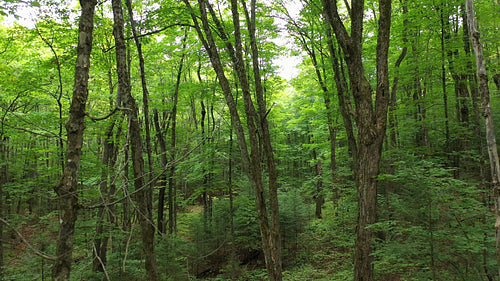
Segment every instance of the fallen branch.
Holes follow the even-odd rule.
[[[20,238],[25,245],[29,248],[37,255],[43,258],[48,260],[55,261],[56,259],[56,257],[44,253],[37,249],[27,241],[24,237],[18,230],[8,223],[5,219],[1,218],[0,217],[0,222],[2,223],[14,231]]]

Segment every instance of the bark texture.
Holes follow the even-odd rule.
[[[482,47],[480,40],[480,35],[475,22],[475,17],[473,4],[473,0],[465,0],[469,31],[473,49],[475,54],[476,60],[477,71],[479,91],[481,99],[481,105],[482,115],[484,119],[487,147],[490,163],[492,185],[496,219],[495,227],[496,233],[496,253],[498,265],[498,277],[500,277],[500,161],[498,155],[497,146],[495,136],[495,131],[490,103],[490,96],[488,84],[488,79]]]
[[[269,280],[282,280],[281,245],[279,218],[279,212],[277,196],[277,174],[274,161],[266,117],[267,113],[264,100],[258,60],[258,52],[255,39],[255,1],[251,1],[251,14],[246,11],[247,24],[249,28],[252,59],[258,109],[255,109],[248,77],[243,58],[243,48],[238,9],[238,1],[234,0],[230,1],[234,30],[234,46],[212,7],[207,1],[198,0],[201,22],[201,26],[188,0],[183,0],[190,11],[199,37],[208,53],[213,67],[216,73],[230,112],[232,124],[236,135],[239,148],[241,153],[242,165],[255,192],[256,202],[263,248]],[[225,46],[231,60],[243,93],[244,108],[250,151],[247,144],[245,131],[233,96],[231,87],[226,75],[212,32],[212,27],[208,19],[208,11],[220,37],[225,42]],[[265,197],[262,161],[263,154],[269,173],[269,203],[271,218],[270,223]],[[259,139],[262,143],[262,149],[260,145]]]
[[[131,94],[130,76],[127,59],[126,47],[124,37],[124,31],[123,8],[120,0],[113,0],[112,4],[114,19],[114,29],[113,31],[115,39],[118,80],[118,105],[128,117],[128,129],[134,179],[135,194],[135,198],[138,208],[137,210],[141,229],[142,251],[145,258],[145,264],[147,280],[152,281],[158,280],[158,276],[154,244],[155,227],[154,226],[152,212],[152,190],[150,185],[146,184],[144,178],[145,175],[144,170],[143,148],[140,124],[138,117],[138,108],[135,100]]]
[[[354,258],[354,280],[374,281],[374,272],[371,241],[374,233],[367,227],[376,222],[377,196],[377,177],[379,172],[382,146],[386,130],[388,106],[390,99],[388,68],[388,53],[391,15],[391,0],[379,0],[379,7],[377,49],[377,84],[374,102],[373,97],[373,90],[365,75],[362,60],[362,41],[364,8],[365,4],[363,0],[353,0],[351,5],[350,14],[351,21],[350,34],[340,18],[337,7],[337,0],[322,0],[325,15],[333,30],[337,41],[343,52],[349,75],[349,83],[355,105],[355,109],[346,108],[342,109],[344,122],[350,123],[350,118],[354,119],[357,130],[356,140],[349,141],[353,155],[355,179],[358,195],[358,224],[356,230]],[[339,94],[340,105],[348,106],[347,101]]]
[[[56,259],[52,269],[52,279],[56,281],[69,280],[71,270],[75,225],[77,217],[78,205],[78,184],[79,172],[85,126],[84,120],[85,116],[85,110],[88,94],[88,85],[90,61],[90,57],[92,46],[93,23],[95,7],[98,1],[92,0],[81,0],[80,4],[82,8],[79,26],[79,32],[77,52],[77,59],[75,67],[75,80],[72,101],[70,107],[69,119],[66,124],[67,136],[67,145],[63,177],[60,182],[55,185],[54,189],[58,197],[58,201],[60,213],[60,223],[59,232],[56,249]]]

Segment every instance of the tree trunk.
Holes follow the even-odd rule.
[[[396,115],[397,103],[396,105],[397,97],[397,93],[399,81],[400,76],[399,73],[400,66],[407,54],[408,47],[406,45],[408,42],[407,33],[408,25],[409,21],[406,18],[403,23],[405,28],[404,28],[402,36],[403,46],[402,50],[395,64],[396,74],[393,80],[391,90],[391,94],[389,108],[389,114],[388,118],[390,134],[390,148],[394,149],[398,148],[399,144],[397,133],[398,132],[397,125],[397,119]],[[402,9],[404,14],[408,14],[408,8],[407,4],[408,0],[404,0]]]
[[[316,189],[314,197],[315,201],[315,214],[316,218],[321,219],[322,217],[322,208],[324,203],[325,203],[323,187],[323,180],[322,163],[321,159],[318,158],[317,153],[315,148],[314,148],[312,154],[313,152],[313,158],[315,162],[314,168],[313,168],[316,179],[317,177],[316,184]]]
[[[443,95],[444,114],[445,120],[445,134],[446,140],[445,147],[446,153],[450,153],[451,149],[449,121],[448,110],[448,100],[446,82],[446,62],[445,55],[446,57],[445,42],[446,30],[445,23],[446,25],[445,18],[445,12],[444,10],[446,2],[444,0],[442,3],[442,7],[438,8],[441,12],[440,18],[441,22],[441,38],[440,36],[441,44],[441,84]]]
[[[165,194],[167,179],[164,171],[161,176],[159,181],[161,185],[158,196],[157,222],[158,234],[164,234],[166,231],[166,226],[164,216]],[[164,133],[160,125],[158,113],[157,109],[153,109],[153,122],[155,127],[156,133],[156,137],[157,137],[160,149],[160,159],[162,167],[162,170],[166,170],[167,164],[168,165],[166,144],[165,140]]]
[[[3,185],[8,182],[9,172],[7,162],[7,138],[3,132],[3,119],[2,121],[2,127],[0,133],[0,217],[3,218],[4,210],[3,211],[4,206],[3,191]],[[3,223],[0,223],[0,280],[3,280],[4,276],[4,248],[3,241]]]
[[[154,238],[155,230],[152,213],[152,190],[149,185],[145,183],[144,174],[144,168],[143,149],[141,131],[138,116],[138,110],[136,102],[131,93],[130,74],[127,61],[126,48],[124,37],[124,25],[122,4],[120,0],[113,0],[112,4],[114,20],[114,28],[113,32],[115,40],[118,78],[118,105],[128,117],[129,142],[131,151],[135,190],[136,192],[134,197],[137,202],[142,242],[142,251],[145,258],[145,264],[147,280],[154,281],[158,280],[158,276],[154,244]]]
[[[179,90],[183,68],[185,56],[185,52],[187,45],[186,41],[187,39],[187,29],[182,41],[183,42],[182,53],[177,74],[175,87],[173,101],[173,106],[171,116],[172,126],[170,147],[171,151],[171,165],[169,169],[168,182],[168,192],[169,196],[168,200],[169,220],[169,228],[168,233],[171,234],[175,232],[176,225],[175,216],[176,209],[175,204],[176,199],[175,192],[176,185],[174,176],[176,168],[175,162],[176,140],[176,135],[177,113]]]
[[[367,227],[376,222],[377,196],[377,178],[379,170],[383,142],[386,129],[388,107],[390,98],[388,70],[388,53],[391,15],[391,0],[379,0],[379,14],[377,45],[377,86],[374,103],[372,96],[373,91],[365,75],[362,60],[362,44],[364,5],[364,0],[353,0],[351,7],[351,30],[349,34],[338,13],[337,1],[331,0],[322,0],[324,10],[326,17],[333,29],[337,40],[344,53],[350,80],[350,87],[353,95],[355,106],[355,112],[351,112],[356,123],[357,131],[357,143],[349,142],[353,148],[355,181],[358,193],[358,224],[356,230],[354,257],[354,280],[374,281],[374,272],[371,241],[374,233]],[[346,117],[343,113],[345,123]]]
[[[496,73],[498,74],[495,74],[492,78],[496,86],[498,91],[500,92],[500,73]]]
[[[243,169],[247,175],[255,192],[256,204],[267,271],[270,280],[281,280],[281,244],[278,213],[276,173],[272,151],[268,142],[267,122],[264,117],[268,114],[263,106],[263,97],[258,101],[260,117],[258,116],[253,103],[243,58],[240,26],[237,1],[231,1],[231,7],[233,19],[235,45],[237,49],[234,49],[215,13],[209,3],[199,0],[198,2],[201,14],[202,26],[198,23],[198,19],[188,0],[183,0],[190,12],[199,37],[208,53],[213,67],[216,73],[230,112],[232,122],[240,150]],[[213,37],[207,14],[207,7],[210,12],[221,37],[225,41],[227,50],[233,63],[233,67],[236,73],[243,92],[244,104],[248,131],[249,143],[251,148],[249,153],[244,129],[239,114],[230,84],[225,74],[224,68]],[[270,204],[272,223],[271,227],[267,212],[261,163],[261,152],[257,134],[265,133],[262,141],[269,171],[269,184]],[[252,0],[252,6],[256,4]],[[263,117],[262,112],[267,113]]]
[[[111,163],[112,154],[114,151],[113,135],[114,121],[112,121],[105,134],[104,145],[101,164],[103,164],[103,170],[102,168],[99,190],[102,202],[105,203],[110,200],[110,191],[108,185],[108,180]],[[104,223],[107,206],[99,208],[98,213],[98,219],[95,236],[97,237],[94,242],[94,251],[95,256],[93,262],[93,270],[96,271],[104,272],[107,260],[106,257],[108,238],[104,233]]]
[[[313,36],[307,36],[297,24],[298,23],[293,22],[297,29],[297,32],[300,37],[303,47],[306,51],[311,59],[318,81],[323,93],[323,99],[326,111],[326,120],[329,132],[330,148],[330,159],[331,161],[330,166],[333,183],[336,181],[336,140],[337,126],[335,123],[333,116],[334,108],[333,110],[330,96],[331,94],[325,82],[326,76],[324,79],[325,70],[323,65],[323,75],[321,72],[320,66],[317,59],[316,52],[314,48],[314,45],[311,41],[311,46],[308,45],[306,38],[310,38]],[[333,194],[335,199],[339,199],[339,191],[335,183],[333,186]],[[328,26],[327,29],[327,36],[329,47],[332,43],[331,38],[331,33]],[[316,199],[320,206],[322,206],[324,199],[322,194],[320,199],[318,196]],[[320,212],[315,214],[319,219],[321,216],[321,211],[316,208],[316,212]],[[293,21],[293,20],[290,16],[290,20]]]
[[[75,69],[75,80],[69,117],[66,124],[67,136],[67,143],[64,172],[61,181],[54,186],[58,199],[60,214],[60,223],[59,232],[56,249],[56,260],[52,269],[52,279],[56,281],[69,280],[71,271],[75,224],[77,218],[78,202],[78,184],[79,172],[85,126],[84,120],[85,116],[85,110],[88,94],[88,85],[90,61],[90,56],[92,48],[92,39],[94,12],[97,1],[93,0],[81,0],[80,4],[82,8],[81,16],[79,26],[79,38],[77,50],[77,59]]]
[[[490,96],[488,84],[488,77],[486,71],[485,62],[481,43],[480,42],[480,35],[476,25],[473,4],[473,0],[465,0],[469,31],[473,48],[476,58],[477,72],[479,87],[479,91],[481,98],[481,103],[482,115],[484,119],[487,146],[490,163],[492,186],[495,205],[495,211],[496,221],[495,225],[496,235],[496,252],[498,267],[498,275],[500,278],[500,161],[498,155],[493,118],[490,103]]]
[[[152,155],[151,140],[150,126],[149,115],[149,92],[147,86],[145,67],[144,58],[142,51],[142,45],[140,40],[138,36],[133,15],[132,5],[130,0],[125,1],[128,11],[130,24],[132,32],[138,53],[138,57],[139,61],[141,82],[143,103],[144,119],[145,137],[146,151],[147,155],[149,172],[148,175],[148,183],[150,191],[154,190],[155,181],[153,159]],[[152,201],[152,191],[150,195]]]
[[[246,6],[245,1],[241,1],[244,9],[247,24],[250,37],[250,41],[252,65],[255,87],[255,95],[257,100],[258,110],[258,119],[257,126],[261,133],[260,135],[266,161],[268,172],[269,208],[270,206],[271,220],[270,253],[272,260],[268,262],[268,272],[270,280],[282,280],[281,230],[279,221],[278,186],[278,177],[272,145],[267,116],[269,112],[266,105],[260,71],[259,53],[256,36],[256,1],[252,0],[251,5],[250,16]],[[238,24],[235,20],[238,15],[233,9],[233,24]],[[234,1],[233,7],[237,1]]]

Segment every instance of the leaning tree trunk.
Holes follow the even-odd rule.
[[[244,9],[248,29],[250,37],[250,41],[253,75],[254,73],[255,92],[258,108],[258,120],[257,124],[261,139],[259,140],[263,143],[263,147],[268,173],[269,206],[271,217],[270,249],[271,261],[269,261],[268,272],[270,276],[270,280],[282,280],[282,259],[281,230],[279,220],[278,185],[278,175],[275,163],[274,154],[271,141],[267,116],[268,111],[264,97],[264,89],[262,83],[261,73],[259,65],[259,53],[256,36],[256,0],[251,0],[250,15],[246,6],[245,1],[241,1]],[[235,18],[233,13],[233,19]]]
[[[351,20],[350,35],[338,12],[337,1],[333,0],[322,0],[325,15],[330,24],[343,51],[349,74],[351,88],[355,106],[355,110],[352,114],[356,124],[357,132],[357,140],[349,141],[353,153],[355,180],[357,188],[358,206],[358,222],[356,230],[354,258],[354,280],[374,281],[373,251],[372,246],[373,231],[367,227],[376,222],[377,196],[377,177],[379,172],[382,147],[386,129],[388,107],[390,99],[388,68],[388,54],[391,14],[391,0],[379,0],[379,15],[377,45],[377,86],[375,96],[375,101],[373,101],[373,90],[364,73],[362,54],[364,0],[353,0],[351,6]],[[352,117],[343,114],[344,119]],[[342,104],[347,104],[344,100]]]
[[[90,56],[92,48],[92,39],[94,12],[97,1],[93,0],[81,0],[80,3],[82,10],[79,27],[79,40],[77,50],[77,59],[75,67],[75,80],[72,99],[69,116],[66,126],[67,134],[67,147],[66,151],[64,173],[61,181],[54,186],[55,191],[58,196],[58,200],[60,213],[60,220],[59,233],[56,250],[56,259],[52,271],[52,279],[56,281],[69,280],[71,270],[75,223],[77,218],[78,202],[78,184],[79,172],[85,126],[84,120],[85,116],[85,110],[88,94],[88,85],[90,61]]]
[[[145,257],[145,264],[147,280],[152,281],[158,280],[158,276],[154,244],[154,238],[155,230],[152,213],[152,190],[150,185],[146,184],[145,180],[142,138],[138,115],[138,108],[135,100],[131,94],[130,74],[128,68],[124,35],[124,25],[122,4],[120,0],[113,0],[112,4],[114,19],[114,29],[113,31],[115,39],[118,80],[118,105],[128,117],[129,124],[128,128],[129,132],[129,142],[131,150],[134,179],[135,193],[135,199],[137,202],[141,230],[142,246],[142,250]]]
[[[488,77],[486,71],[485,62],[483,54],[482,46],[480,42],[480,34],[476,26],[473,4],[473,0],[465,0],[466,5],[469,33],[471,38],[472,44],[476,58],[477,72],[481,102],[482,113],[484,120],[487,145],[490,162],[493,194],[494,196],[496,221],[495,225],[496,233],[496,250],[498,266],[498,275],[500,278],[500,162],[498,154],[492,113],[490,103],[490,96],[488,84]]]
[[[168,175],[168,208],[169,212],[168,231],[169,234],[173,234],[175,232],[176,218],[175,214],[176,210],[175,205],[176,200],[175,191],[176,186],[174,177],[176,168],[175,161],[176,153],[176,135],[178,99],[184,62],[186,54],[187,41],[187,29],[183,38],[183,43],[181,59],[180,60],[177,74],[175,87],[173,101],[173,106],[171,114],[171,122],[172,124],[170,150],[171,148],[171,164],[169,168]]]
[[[266,262],[269,280],[281,280],[281,244],[279,226],[276,181],[277,176],[274,165],[273,156],[268,137],[264,135],[263,141],[264,151],[260,148],[257,132],[266,134],[265,115],[258,114],[254,106],[242,54],[242,46],[236,0],[231,2],[236,49],[232,44],[216,14],[208,1],[198,0],[201,17],[202,25],[199,24],[198,19],[189,1],[183,0],[190,11],[198,35],[208,53],[213,67],[216,73],[230,112],[232,122],[241,154],[241,164],[255,192],[257,210],[262,241],[262,246]],[[226,48],[233,63],[233,67],[243,92],[244,105],[247,124],[250,149],[250,154],[247,144],[245,130],[242,124],[230,84],[225,72],[212,32],[210,23],[207,14],[208,9],[220,35],[225,42]],[[272,225],[270,224],[267,212],[263,179],[263,170],[261,164],[261,154],[265,154],[269,171],[269,190]],[[260,100],[258,102],[260,110],[265,110]]]

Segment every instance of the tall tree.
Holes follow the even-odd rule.
[[[52,271],[52,277],[54,281],[69,280],[71,271],[75,224],[77,218],[78,204],[78,193],[79,173],[83,142],[83,136],[85,128],[85,110],[88,94],[88,85],[90,62],[90,56],[92,49],[92,40],[94,13],[97,1],[93,0],[81,0],[80,4],[82,8],[79,26],[79,31],[77,53],[77,58],[75,68],[75,80],[69,117],[66,124],[67,138],[67,145],[63,177],[54,187],[58,200],[60,215],[59,235],[57,240],[56,259]]]
[[[374,270],[372,252],[372,245],[373,231],[367,227],[376,222],[377,202],[377,177],[379,173],[383,142],[386,131],[387,113],[390,99],[388,65],[388,54],[391,19],[391,0],[378,0],[379,11],[376,62],[377,84],[375,94],[375,100],[373,100],[373,90],[368,80],[364,70],[362,51],[365,0],[353,0],[349,9],[349,14],[351,22],[350,33],[344,24],[339,13],[336,0],[322,0],[324,12],[336,36],[337,42],[341,46],[348,69],[350,87],[354,99],[355,109],[351,114],[355,121],[357,132],[357,138],[352,149],[354,161],[354,170],[357,189],[358,209],[358,222],[356,230],[354,257],[354,280],[374,281]]]
[[[496,251],[498,267],[498,275],[500,278],[500,161],[497,148],[493,118],[490,103],[490,95],[489,91],[488,80],[482,46],[480,39],[480,33],[477,28],[475,20],[475,16],[473,2],[472,0],[466,0],[465,2],[467,14],[469,33],[471,38],[472,44],[476,59],[477,74],[479,86],[479,91],[481,99],[481,103],[482,115],[484,119],[487,146],[490,163],[492,186],[495,205],[495,211],[496,221],[495,225],[496,233]]]
[[[263,248],[269,280],[282,280],[281,242],[279,220],[279,212],[277,196],[277,176],[266,117],[268,113],[265,103],[260,75],[258,51],[255,33],[255,13],[256,2],[251,0],[251,14],[244,8],[248,31],[250,35],[250,44],[255,87],[258,109],[255,108],[243,54],[243,45],[241,31],[238,1],[232,0],[230,4],[234,31],[234,46],[210,2],[199,0],[198,2],[202,25],[200,25],[192,7],[188,0],[183,0],[190,11],[199,37],[208,53],[213,67],[216,73],[230,112],[232,122],[236,135],[242,159],[242,165],[255,192],[257,210]],[[223,41],[232,63],[233,68],[243,93],[244,110],[250,147],[250,153],[247,145],[245,132],[231,87],[226,75],[217,45],[212,33],[212,27],[209,21],[208,12],[215,23],[216,30]],[[262,160],[262,155],[265,157],[269,175],[269,205],[271,216],[271,223],[269,220],[265,196]]]
[[[147,279],[151,281],[155,281],[159,279],[157,268],[154,241],[155,230],[152,213],[152,188],[145,180],[142,137],[138,114],[138,108],[136,102],[131,93],[131,87],[130,74],[127,59],[127,53],[124,36],[124,29],[123,8],[120,0],[113,0],[112,4],[114,20],[114,27],[113,32],[115,40],[117,70],[118,76],[118,91],[117,95],[118,105],[128,118],[128,124],[129,143],[131,150],[135,192],[135,199],[138,206],[137,211],[140,218],[139,220],[141,228],[142,249],[145,259],[145,264]]]

